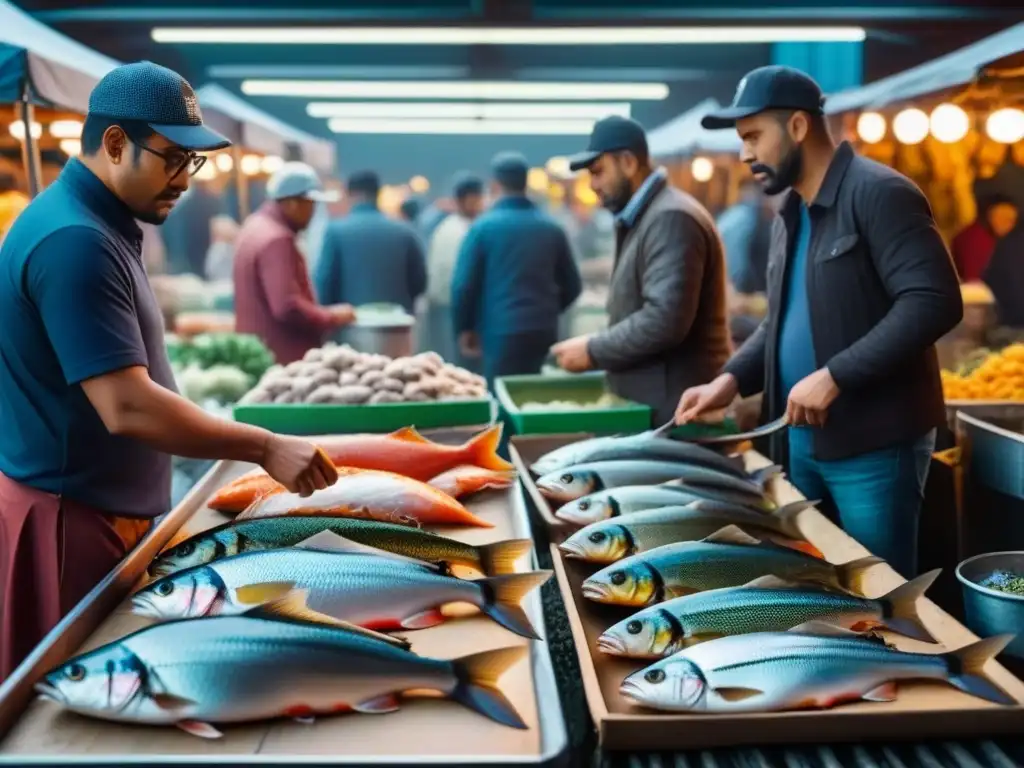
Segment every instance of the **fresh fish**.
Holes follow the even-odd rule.
[[[715,451],[690,443],[673,440],[663,436],[664,432],[660,430],[650,430],[636,435],[612,437],[596,437],[561,447],[544,455],[532,465],[531,471],[540,476],[585,463],[614,460],[653,460],[695,464],[743,479],[747,478],[742,457],[727,457]]]
[[[431,566],[388,557],[304,548],[293,548],[244,553],[181,571],[149,583],[132,596],[134,613],[160,620],[218,615],[237,615],[254,606],[279,598],[292,589],[308,590],[310,608],[335,618],[374,630],[419,629],[436,625],[446,620],[441,609],[450,603],[470,603],[511,631],[533,639],[538,637],[519,603],[528,592],[548,580],[550,571],[503,575],[476,580],[463,580],[441,574]]]
[[[558,508],[555,513],[556,517],[567,522],[581,526],[602,520],[631,514],[640,511],[668,506],[685,506],[704,499],[730,504],[733,508],[742,511],[753,511],[768,512],[777,510],[775,502],[765,493],[758,500],[748,495],[709,487],[680,484],[663,484],[644,486],[625,486],[591,494],[565,504]]]
[[[736,526],[728,526],[701,541],[670,544],[617,562],[599,571],[582,583],[582,594],[595,602],[633,606],[646,606],[694,592],[723,587],[740,586],[762,576],[773,575],[786,580],[812,582],[859,593],[861,578],[867,569],[883,561],[877,557],[871,556],[838,565],[783,547],[765,543],[746,534]]]
[[[715,589],[676,598],[642,610],[609,628],[597,641],[598,648],[607,654],[637,658],[662,658],[692,645],[719,637],[756,632],[783,631],[810,621],[819,621],[858,632],[885,629],[925,642],[936,642],[918,615],[917,602],[942,571],[934,570],[905,583],[879,599],[867,599],[811,585],[783,581],[773,576],[762,577],[742,586]]]
[[[1002,705],[1016,705],[1016,701],[985,676],[984,666],[1013,640],[1013,635],[998,635],[949,653],[937,654],[910,653],[892,649],[837,627],[813,623],[785,632],[767,632],[728,636],[693,646],[628,676],[621,685],[621,693],[642,705],[670,711],[728,713],[824,708],[851,701],[895,701],[898,680],[944,680],[965,693]]]
[[[235,519],[241,520],[291,514],[324,514],[332,516],[366,517],[387,522],[410,522],[429,525],[469,525],[493,528],[493,524],[479,518],[450,496],[424,483],[389,472],[340,468],[338,481],[330,487],[316,491],[307,497],[281,492],[257,500]]]
[[[509,488],[515,481],[517,475],[515,471],[502,471],[483,469],[470,465],[463,465],[447,471],[429,480],[428,484],[454,498],[459,499],[486,490],[500,490]]]
[[[763,496],[766,482],[781,473],[781,468],[774,465],[757,471],[742,479],[735,476],[692,464],[646,460],[624,460],[620,461],[602,461],[576,465],[544,475],[536,481],[536,486],[544,496],[558,502],[568,502],[605,489],[636,485],[655,484],[677,481],[736,492],[759,501]]]
[[[735,525],[755,536],[770,537],[774,534],[781,538],[772,540],[818,557],[823,555],[812,545],[804,540],[797,523],[798,515],[813,504],[808,501],[795,502],[772,514],[734,509],[731,505],[705,500],[698,500],[689,505],[665,507],[641,511],[628,516],[593,523],[577,531],[561,544],[560,548],[568,557],[606,564],[669,544],[704,539],[728,525]]]
[[[400,709],[399,696],[413,690],[433,690],[501,724],[520,729],[528,727],[496,685],[503,673],[526,654],[525,646],[486,651],[450,661],[422,657],[377,638],[329,626],[275,617],[276,603],[252,610],[248,615],[177,621],[151,626],[73,658],[47,674],[35,688],[44,697],[82,715],[126,723],[174,726],[199,737],[214,739],[223,735],[212,723],[224,724],[290,717],[307,723],[315,716],[346,712],[385,713]]]
[[[474,546],[413,527],[375,521],[323,515],[289,515],[230,522],[201,532],[162,552],[149,566],[149,575],[159,577],[242,553],[295,546],[324,532],[337,536],[339,546],[344,542],[350,543],[354,551],[381,554],[389,553],[443,566],[447,572],[455,565],[470,567],[486,575],[500,575],[514,572],[516,561],[533,547],[530,539],[519,539]]]
[[[335,465],[391,472],[425,482],[460,466],[469,465],[502,473],[514,471],[514,467],[496,454],[502,433],[502,425],[498,424],[459,446],[449,446],[429,441],[410,426],[387,435],[365,434],[333,436],[320,439],[320,444]],[[230,483],[218,491],[209,502],[210,508],[227,513],[240,513],[261,496],[279,490],[280,486],[261,469],[256,469]]]

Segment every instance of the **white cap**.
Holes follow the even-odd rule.
[[[294,197],[301,197],[319,202],[337,202],[340,198],[340,192],[324,190],[321,180],[315,170],[306,163],[298,162],[286,162],[268,179],[266,191],[267,199],[278,200]]]

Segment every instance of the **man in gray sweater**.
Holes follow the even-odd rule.
[[[570,159],[572,170],[589,169],[593,189],[616,218],[617,249],[608,302],[609,327],[598,334],[573,338],[555,345],[552,350],[562,368],[573,373],[598,368],[607,372],[610,387],[616,395],[652,406],[658,425],[671,419],[682,390],[712,380],[732,352],[726,312],[724,251],[711,215],[695,198],[669,184],[664,169],[652,167],[645,133],[639,122],[616,116],[596,122],[587,151]]]

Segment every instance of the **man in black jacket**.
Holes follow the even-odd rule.
[[[769,195],[788,192],[774,225],[768,270],[768,317],[712,383],[684,391],[676,415],[680,424],[732,402],[737,394],[747,396],[764,391],[763,416],[771,419],[785,413],[792,427],[772,444],[773,457],[782,461],[787,451],[789,478],[806,496],[832,503],[845,530],[909,579],[916,573],[917,525],[936,430],[946,419],[934,343],[960,321],[963,309],[956,272],[923,193],[895,170],[856,155],[849,144],[833,142],[822,108],[824,100],[818,85],[801,71],[772,65],[752,71],[741,81],[732,106],[704,118],[705,129],[735,127],[744,143],[741,156]]]

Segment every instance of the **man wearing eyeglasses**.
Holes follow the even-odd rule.
[[[24,209],[0,249],[0,523],[0,681],[58,621],[135,546],[155,517],[169,510],[172,455],[259,463],[287,488],[306,495],[332,484],[338,476],[330,461],[310,443],[212,417],[178,395],[164,346],[163,319],[148,281],[141,255],[142,236],[137,221],[161,225],[206,158],[200,152],[224,148],[231,142],[205,126],[192,87],[176,73],[146,61],[115,68],[93,89],[83,130],[81,159],[71,159],[57,180]]]

